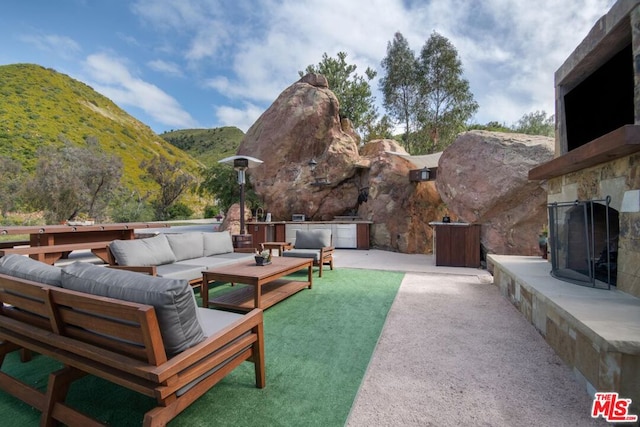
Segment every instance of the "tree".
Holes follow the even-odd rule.
[[[109,198],[115,188],[119,186],[122,173],[122,162],[120,158],[108,154],[101,150],[97,140],[89,138],[86,142],[86,147],[81,147],[74,145],[68,141],[60,148],[50,147],[43,148],[38,151],[38,159],[34,176],[28,182],[29,189],[25,197],[35,208],[44,210],[45,220],[49,223],[58,223],[64,220],[73,218],[80,213],[85,213],[89,216],[100,219],[104,217]]]
[[[464,129],[466,123],[478,109],[478,105],[473,98],[468,81],[462,78],[462,64],[458,56],[457,51],[447,38],[434,31],[423,47],[418,60],[417,71],[419,85],[418,120],[421,126],[421,141],[414,154],[423,154],[440,151],[450,144],[458,133]]]
[[[381,119],[374,123],[370,124],[365,127],[365,132],[364,141],[370,141],[376,139],[394,139],[393,130],[393,124],[388,115],[384,115]]]
[[[0,217],[4,217],[8,211],[12,211],[18,203],[19,199],[19,195],[22,189],[23,176],[22,175],[21,165],[19,162],[8,157],[0,156],[0,179]]]
[[[208,195],[214,197],[217,205],[221,212],[227,212],[232,205],[239,202],[240,196],[240,187],[237,183],[237,173],[231,165],[223,163],[216,163],[211,166],[202,170],[202,181],[198,187],[198,192],[201,196]],[[245,187],[245,203],[251,208],[259,205],[260,201],[253,189],[250,179],[250,175],[247,173]]]
[[[300,71],[299,76],[311,73],[324,75],[327,79],[329,86],[338,99],[340,106],[340,117],[349,119],[357,131],[362,133],[365,127],[374,122],[377,117],[377,112],[374,105],[375,99],[372,94],[369,82],[376,77],[377,72],[368,67],[365,71],[366,78],[355,73],[357,66],[347,64],[346,60],[347,54],[339,51],[336,58],[331,58],[324,52],[321,62],[315,66],[310,64],[304,72]]]
[[[160,193],[152,203],[154,207],[157,220],[166,220],[171,219],[171,207],[186,190],[190,188],[195,181],[194,176],[182,170],[183,164],[179,161],[172,163],[163,156],[158,156],[152,160],[144,160],[140,163],[140,167],[146,171],[147,176],[155,181],[160,187]]]
[[[387,55],[380,64],[387,74],[380,79],[379,87],[383,95],[383,105],[390,116],[403,125],[404,131],[402,139],[405,149],[409,152],[413,151],[410,139],[412,132],[416,130],[417,122],[416,116],[419,87],[417,80],[417,66],[415,56],[407,41],[400,32],[396,32],[393,41],[387,44]]]
[[[547,116],[546,112],[543,110],[541,111],[537,111],[523,115],[512,128],[514,132],[535,135],[542,135],[551,137],[555,137],[555,120],[554,115]]]

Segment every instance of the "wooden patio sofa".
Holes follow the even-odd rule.
[[[93,254],[97,256],[108,263],[107,248],[111,241],[96,241],[94,242],[77,243],[35,246],[21,246],[4,248],[0,247],[0,257],[11,254],[29,255],[32,258],[41,262],[52,265],[57,261],[71,252],[75,250],[91,250]]]
[[[161,316],[154,306],[121,300],[28,280],[0,273],[0,364],[4,363],[7,354],[14,351],[25,350],[44,355],[64,363],[63,369],[49,374],[46,392],[41,391],[10,375],[3,369],[0,373],[0,388],[42,412],[40,425],[49,426],[61,422],[67,425],[94,426],[103,424],[65,404],[66,393],[74,381],[88,374],[99,377],[155,399],[158,405],[144,414],[143,426],[164,426],[245,360],[255,364],[255,381],[258,388],[265,387],[263,328],[263,313],[258,308],[244,315],[206,309],[198,314],[198,322],[217,321],[214,316],[221,316],[224,320],[204,335],[202,340],[174,354],[168,354]],[[115,271],[106,274],[133,274],[142,278],[155,279],[144,275]],[[93,269],[110,270],[103,267],[86,266]]]

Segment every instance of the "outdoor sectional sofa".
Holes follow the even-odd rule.
[[[41,425],[52,425],[57,421],[70,425],[98,425],[96,421],[65,404],[66,392],[72,382],[89,373],[156,399],[158,405],[144,415],[144,426],[163,426],[201,396],[244,361],[254,362],[256,387],[265,387],[263,315],[260,309],[241,314],[197,307],[193,291],[187,280],[156,277],[80,262],[73,263],[63,268],[48,265],[21,255],[12,254],[0,258],[0,363],[4,364],[8,353],[20,350],[27,364],[33,351],[64,363],[63,369],[49,374],[46,390],[42,391],[10,375],[3,365],[0,374],[0,388],[41,411]]]
[[[250,253],[235,252],[230,234],[227,230],[219,232],[191,232],[179,234],[162,233],[152,237],[132,240],[115,240],[108,245],[108,256],[110,265],[119,266],[125,269],[148,273],[152,275],[166,278],[185,279],[193,286],[199,285],[202,280],[202,271],[211,268],[226,265],[245,260],[253,260],[254,254]]]

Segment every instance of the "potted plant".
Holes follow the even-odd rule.
[[[543,259],[547,259],[548,257],[548,231],[546,228],[542,228],[544,229],[540,232],[538,241],[539,245],[540,252]]]
[[[271,255],[270,251],[266,250],[261,250],[263,251],[256,250],[256,253],[254,257],[256,262],[256,265],[261,266],[271,264]]]

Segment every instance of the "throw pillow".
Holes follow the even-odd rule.
[[[115,240],[109,244],[109,248],[117,263],[124,266],[151,266],[171,263],[177,260],[166,237],[163,233],[156,236],[141,239],[127,240]]]
[[[197,307],[193,291],[186,280],[171,279],[155,277],[128,271],[112,269],[81,262],[77,262],[62,268],[62,287],[82,292],[133,302],[150,305],[155,308],[166,352],[170,356],[189,348],[205,339],[204,335],[196,314]]]
[[[57,267],[32,259],[28,257],[16,254],[9,254],[0,258],[0,273],[19,278],[54,286],[61,286],[61,269]]]

